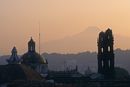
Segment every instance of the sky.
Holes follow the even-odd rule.
[[[73,35],[80,32],[85,30],[88,26],[96,26],[103,30],[107,29],[108,27],[112,28],[113,32],[120,35],[128,37],[130,37],[130,0],[0,0],[0,55],[3,54],[10,54],[11,49],[15,46],[17,47],[19,53],[21,54],[27,51],[27,43],[31,36],[35,39],[38,44],[38,38],[39,26],[40,24],[41,42],[46,42],[59,39],[62,38]]]

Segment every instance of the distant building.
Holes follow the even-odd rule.
[[[20,62],[20,60],[17,54],[17,50],[15,46],[12,50],[12,54],[9,59],[7,59],[8,64],[19,64]]]
[[[92,73],[93,75],[93,73],[90,68],[89,66],[88,68],[85,72],[85,76],[90,76]]]
[[[24,54],[21,58],[21,64],[24,64],[30,67],[38,72],[43,76],[46,76],[48,72],[48,64],[47,60],[42,57],[41,55],[36,52],[35,47],[35,43],[33,39],[31,37],[31,39],[28,43],[28,52]]]
[[[83,75],[79,73],[78,70],[78,66],[76,66],[75,69],[70,69],[63,71],[49,71],[48,79],[49,78],[64,78],[62,79],[69,77],[67,78],[72,77],[81,77]]]
[[[102,74],[107,77],[109,78],[110,77],[111,78],[114,74],[114,69],[115,71],[114,67],[115,69],[114,64],[115,64],[114,61],[115,63],[114,58],[114,50],[113,52],[114,38],[112,32],[112,31],[113,30],[109,29],[107,30],[105,31],[107,32],[100,32],[98,40],[98,73]]]

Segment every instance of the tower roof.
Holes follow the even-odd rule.
[[[109,27],[106,31],[106,33],[112,33],[112,31]]]
[[[30,41],[27,43],[35,43],[35,42],[32,37],[31,37]]]
[[[20,60],[17,54],[17,50],[15,46],[14,46],[11,52],[12,53],[10,57],[7,61],[9,64],[17,64],[21,61]]]
[[[15,46],[14,46],[12,50],[12,53],[17,53],[17,50]]]
[[[105,33],[103,31],[99,33],[99,37],[100,37],[104,36]]]

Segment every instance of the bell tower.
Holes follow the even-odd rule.
[[[110,77],[114,75],[114,51],[113,50],[114,40],[113,36],[112,31],[111,29],[107,29],[106,32],[100,32],[98,40],[98,73],[100,73],[104,75],[104,76],[109,78]]]

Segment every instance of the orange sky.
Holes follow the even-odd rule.
[[[111,27],[115,33],[125,36],[130,37],[130,0],[0,0],[0,50],[0,54],[9,54],[13,46],[16,45],[20,54],[25,52],[27,47],[27,42],[29,39],[29,37],[33,36],[37,41],[38,39],[38,23],[40,20],[41,34],[42,42],[50,41],[72,35],[82,31],[88,27],[89,26],[96,26],[100,28],[101,30],[105,30],[107,27]]]

